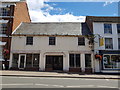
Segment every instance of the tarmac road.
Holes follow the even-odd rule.
[[[0,76],[1,77],[2,77],[2,88],[118,88],[118,80],[116,79],[95,79],[79,78],[62,78],[46,77],[25,77],[11,76]]]

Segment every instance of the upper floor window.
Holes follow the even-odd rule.
[[[117,31],[120,35],[120,24],[117,24]]]
[[[70,62],[70,67],[80,67],[80,54],[70,54],[69,57],[69,61],[70,59],[69,64]]]
[[[118,49],[120,49],[120,38],[118,38]]]
[[[105,38],[105,48],[108,49],[113,49],[113,43],[112,38]]]
[[[49,45],[55,45],[56,39],[55,37],[49,37]]]
[[[26,45],[33,45],[33,37],[26,37]]]
[[[85,45],[85,38],[83,37],[78,37],[78,45]]]
[[[1,27],[0,34],[5,34],[7,30],[7,23],[3,23],[1,24],[0,25],[0,29]]]
[[[112,34],[112,25],[110,24],[104,24],[104,33],[107,34]]]
[[[0,16],[8,16],[10,10],[11,9],[7,7],[5,8],[0,8]]]

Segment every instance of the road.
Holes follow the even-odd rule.
[[[79,78],[53,78],[49,77],[51,78],[47,77],[17,77],[13,76],[15,77],[11,76],[2,76],[2,88],[118,88],[118,80],[108,79],[95,79]]]

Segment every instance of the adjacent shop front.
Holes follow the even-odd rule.
[[[118,70],[120,69],[120,51],[100,51],[100,52],[103,56],[102,65],[102,69],[105,70],[113,71]]]

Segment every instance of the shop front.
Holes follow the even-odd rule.
[[[103,69],[120,69],[120,55],[116,54],[104,54],[103,57]]]
[[[40,54],[36,53],[32,54],[34,53],[20,54],[14,53],[12,56],[12,58],[11,69],[24,70],[34,70],[38,71],[39,69],[39,58]]]
[[[115,72],[120,73],[118,72],[120,69],[120,51],[100,51],[103,57],[103,60],[101,61],[102,65],[101,63],[103,72],[106,70],[110,71],[108,72],[112,72],[117,71]]]

